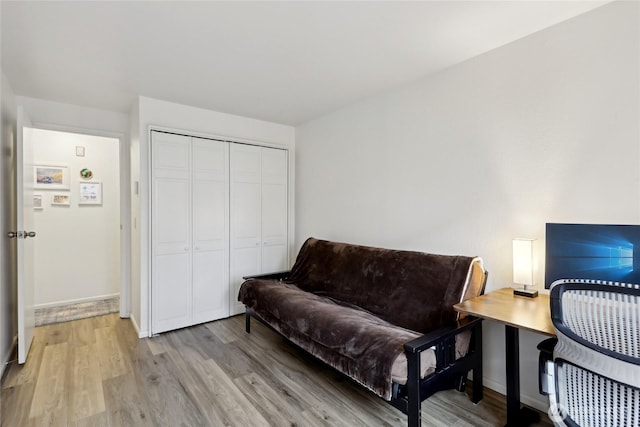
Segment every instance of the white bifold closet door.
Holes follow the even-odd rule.
[[[229,316],[229,194],[228,143],[219,141],[153,131],[151,144],[152,164],[152,270],[151,302],[152,333],[158,333]]]
[[[286,150],[242,144],[231,144],[230,149],[231,204],[230,209],[230,268],[231,290],[230,300],[231,314],[237,314],[244,311],[244,306],[236,300],[239,288],[243,281],[242,276],[280,271],[288,269],[288,162]]]

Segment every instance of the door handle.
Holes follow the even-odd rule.
[[[30,232],[22,231],[18,231],[16,232],[8,232],[7,234],[8,238],[22,238],[26,239],[29,237],[33,238],[36,237],[36,232],[32,231]]]

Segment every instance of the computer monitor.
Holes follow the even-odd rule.
[[[545,288],[549,288],[554,281],[560,279],[589,279],[640,284],[640,225],[571,224],[546,223]]]

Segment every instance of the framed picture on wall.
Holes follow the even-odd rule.
[[[69,190],[69,180],[68,167],[63,166],[36,165],[34,168],[34,187],[40,189],[46,189]]]
[[[70,194],[68,193],[54,193],[52,194],[51,203],[52,205],[56,205],[69,206],[70,204]]]
[[[98,205],[102,204],[102,186],[101,182],[81,182],[79,185],[79,199],[78,204],[83,205],[89,204]]]

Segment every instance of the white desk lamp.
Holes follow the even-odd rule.
[[[533,253],[533,243],[535,239],[517,238],[513,240],[513,278],[514,284],[518,285],[523,287],[514,289],[514,295],[530,297],[536,297],[539,293],[532,288],[534,284],[533,271],[534,264]]]

